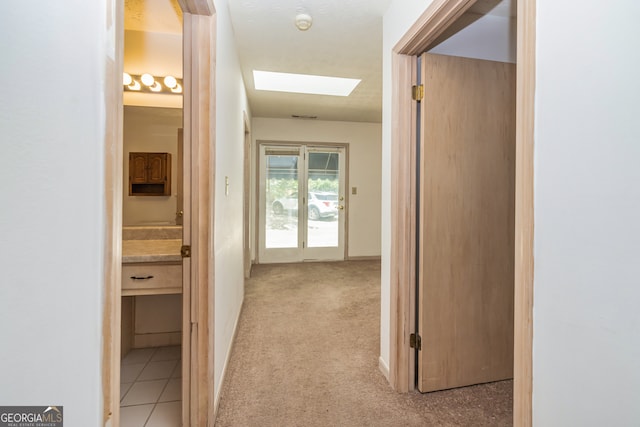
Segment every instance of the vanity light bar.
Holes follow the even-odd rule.
[[[171,76],[157,77],[147,73],[140,75],[136,75],[127,73],[123,73],[123,90],[129,92],[155,93],[170,94],[182,94],[183,88],[181,79]]]

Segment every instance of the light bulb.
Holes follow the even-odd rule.
[[[123,72],[123,84],[128,86],[129,85],[132,83],[132,79],[131,75],[125,72],[124,74]]]
[[[142,88],[141,87],[140,83],[134,80],[132,80],[132,83],[127,86],[130,90],[134,91],[138,91]]]
[[[164,78],[164,83],[168,88],[173,89],[177,86],[177,81],[175,77],[169,75]]]
[[[150,86],[154,85],[155,81],[154,77],[151,75],[147,73],[143,74],[142,73],[141,80],[144,85],[151,87]]]
[[[149,87],[152,92],[160,92],[162,89],[162,87],[160,83],[154,81],[153,85]]]
[[[171,90],[172,93],[182,93],[182,86],[180,84],[176,83],[176,86],[173,88]]]

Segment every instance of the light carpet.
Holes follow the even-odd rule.
[[[237,334],[223,388],[216,422],[216,426],[512,426],[512,380],[425,394],[415,392],[404,394],[394,392],[378,368],[380,316],[380,263],[376,261],[348,261],[346,262],[263,265],[254,266],[252,276],[246,283],[244,307],[240,317]]]

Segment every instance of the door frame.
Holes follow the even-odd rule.
[[[409,89],[416,81],[416,56],[429,49],[433,42],[474,4],[477,0],[434,0],[392,50],[391,192],[391,224],[390,343],[389,382],[396,391],[406,392],[415,388],[415,355],[409,344],[409,335],[415,329],[416,231],[416,163],[415,106]],[[535,86],[535,0],[518,0],[517,5],[516,153],[514,319],[514,383],[513,412],[514,426],[532,426],[532,401],[533,285],[534,177],[533,172],[534,150]]]
[[[244,275],[245,279],[250,278],[252,266],[251,230],[251,214],[252,210],[251,195],[251,157],[252,153],[251,132],[249,119],[245,110],[243,113],[244,129],[244,142],[243,165],[243,255]]]
[[[255,189],[256,187],[254,202],[255,224],[255,234],[254,238],[255,248],[255,264],[261,264],[260,253],[260,236],[262,232],[260,217],[260,181],[261,177],[260,172],[260,148],[262,145],[269,146],[300,146],[315,147],[340,148],[344,149],[344,202],[346,207],[342,214],[344,218],[343,243],[343,260],[348,260],[349,224],[349,174],[350,170],[349,165],[349,143],[327,142],[298,141],[256,140],[255,149]]]
[[[183,407],[183,426],[208,425],[208,420],[214,420],[213,365],[214,278],[211,266],[213,261],[212,236],[214,188],[215,120],[215,62],[216,16],[213,0],[179,0],[183,13],[183,79],[184,85],[183,112],[185,156],[190,161],[191,177],[185,181],[185,196],[191,194],[190,200],[185,199],[184,244],[191,244],[191,257],[188,275],[191,284],[183,289],[183,307],[191,307],[190,313],[183,313],[183,333],[191,331],[190,347],[183,346],[183,355],[190,362],[183,366],[183,389],[188,384],[190,406],[187,412]],[[120,372],[121,300],[123,159],[122,116],[123,112],[122,83],[124,48],[124,1],[119,1],[107,6],[113,20],[115,55],[107,60],[108,67],[105,71],[105,91],[106,95],[104,148],[105,162],[105,188],[104,192],[105,224],[104,292],[102,346],[102,371],[103,425],[116,426],[120,424]]]

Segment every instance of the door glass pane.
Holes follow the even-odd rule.
[[[294,248],[298,247],[298,167],[299,155],[266,155],[266,178],[265,187],[266,207],[265,248]]]
[[[338,215],[340,179],[339,172],[339,152],[309,152],[308,161],[308,195],[307,204],[308,212],[307,233],[308,247],[337,247],[339,243]]]

